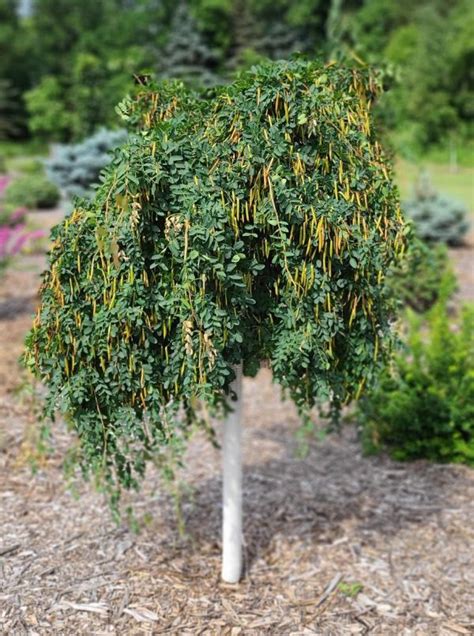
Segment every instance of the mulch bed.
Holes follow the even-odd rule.
[[[150,470],[142,492],[129,496],[143,527],[138,535],[124,525],[115,525],[101,495],[80,481],[73,492],[66,487],[61,462],[73,438],[58,423],[53,456],[32,472],[28,461],[35,424],[34,410],[16,363],[31,317],[42,259],[31,255],[20,268],[10,270],[0,287],[0,634],[10,635],[189,634],[283,634],[315,634],[440,635],[474,634],[474,472],[466,467],[433,465],[426,462],[401,464],[382,456],[363,458],[354,427],[346,426],[341,434],[310,442],[307,456],[298,458],[297,419],[292,404],[282,402],[266,368],[254,379],[245,380],[245,578],[236,586],[220,583],[221,482],[219,453],[199,436],[192,440],[181,479],[188,486],[183,501],[185,536],[179,533],[173,496],[161,487],[157,473]],[[472,251],[467,251],[464,262],[472,265]],[[464,297],[471,296],[467,285],[460,290]]]

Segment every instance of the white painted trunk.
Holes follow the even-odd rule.
[[[242,452],[241,448],[242,428],[241,420],[242,404],[242,365],[240,364],[233,369],[237,375],[231,386],[238,398],[236,402],[229,399],[229,404],[233,410],[228,415],[223,424],[223,531],[222,580],[229,583],[238,583],[242,573]]]

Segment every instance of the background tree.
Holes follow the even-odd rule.
[[[233,5],[232,11],[230,16],[231,20],[230,32],[231,34],[231,43],[227,53],[227,57],[225,65],[227,70],[231,75],[237,71],[248,68],[262,58],[263,41],[259,28],[260,24],[251,8],[253,6],[246,0],[237,0]]]
[[[384,122],[398,150],[405,154],[426,152],[430,147],[465,145],[472,139],[473,49],[471,33],[474,26],[470,0],[421,0],[417,4],[406,0],[303,0],[297,3],[286,0],[237,0],[189,0],[189,4],[174,3],[169,0],[108,0],[98,3],[91,0],[37,0],[32,6],[31,15],[21,15],[17,0],[0,0],[0,80],[7,82],[16,99],[4,112],[4,121],[11,120],[9,134],[27,135],[26,120],[31,117],[31,134],[41,133],[44,138],[78,139],[101,125],[111,126],[114,105],[131,87],[133,75],[154,70],[168,77],[176,77],[207,85],[226,81],[237,69],[246,68],[265,57],[282,59],[299,50],[310,56],[345,59],[355,54],[367,63],[387,67],[386,80],[392,84],[380,104]],[[31,112],[25,112],[25,95],[33,90],[39,94],[27,101],[36,103]],[[59,116],[59,130],[54,132],[48,122],[54,120],[48,113]]]
[[[35,46],[38,64],[42,75],[54,75],[66,78],[69,72],[76,49],[82,38],[87,37],[96,32],[100,25],[109,24],[116,8],[113,0],[106,0],[99,2],[92,0],[79,1],[75,0],[36,0],[32,19],[32,26],[35,37]],[[98,39],[95,46],[101,45]]]
[[[387,120],[399,136],[398,146],[411,146],[419,149],[446,142],[452,130],[463,131],[465,138],[471,136],[468,123],[472,118],[466,99],[467,94],[472,96],[473,83],[472,62],[472,41],[468,44],[464,34],[473,29],[473,13],[464,0],[456,0],[448,3],[437,0],[428,0],[418,3],[372,0],[368,0],[353,16],[352,38],[354,47],[365,60],[375,63],[383,58],[398,68],[398,81],[383,101],[389,114]]]
[[[282,19],[277,18],[270,22],[265,30],[265,34],[262,45],[262,49],[267,54],[269,58],[274,60],[287,59],[294,53],[299,52],[308,52],[309,44],[299,29],[290,25]]]
[[[185,2],[181,2],[177,7],[170,26],[169,38],[160,56],[159,65],[160,74],[166,77],[173,77],[185,80],[194,84],[205,86],[213,86],[217,80],[214,70],[217,62],[216,57],[208,46],[198,28],[197,24]]]
[[[38,137],[44,139],[48,139],[52,141],[64,141],[68,139],[72,136],[73,124],[73,114],[67,109],[66,102],[65,91],[59,80],[54,76],[44,76],[37,86],[25,93],[25,101],[29,116],[29,130]]]
[[[345,51],[344,42],[344,17],[343,0],[331,0],[328,14],[326,22],[326,39],[328,55],[330,59],[337,59],[342,56]]]
[[[19,133],[21,117],[17,104],[18,96],[7,79],[0,79],[0,140],[13,137]]]
[[[0,116],[3,122],[2,127],[4,136],[17,137],[25,134],[26,128],[26,114],[23,99],[23,95],[30,85],[34,71],[32,64],[32,44],[29,30],[18,17],[15,0],[0,0]]]

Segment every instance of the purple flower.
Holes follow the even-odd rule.
[[[27,213],[27,212],[26,208],[19,208],[13,212],[10,216],[9,219],[9,223],[14,225],[15,224],[23,221]]]
[[[28,231],[24,231],[24,225],[17,225],[13,227],[7,226],[0,226],[0,267],[5,265],[9,259],[19,253],[26,244],[43,237],[47,234],[42,230]]]

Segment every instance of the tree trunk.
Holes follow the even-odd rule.
[[[237,394],[237,401],[228,400],[232,410],[223,423],[223,543],[222,566],[222,578],[225,582],[232,583],[238,582],[242,573],[242,457],[241,444],[242,430],[241,421],[242,399],[242,364],[234,368],[236,376],[230,387]]]

